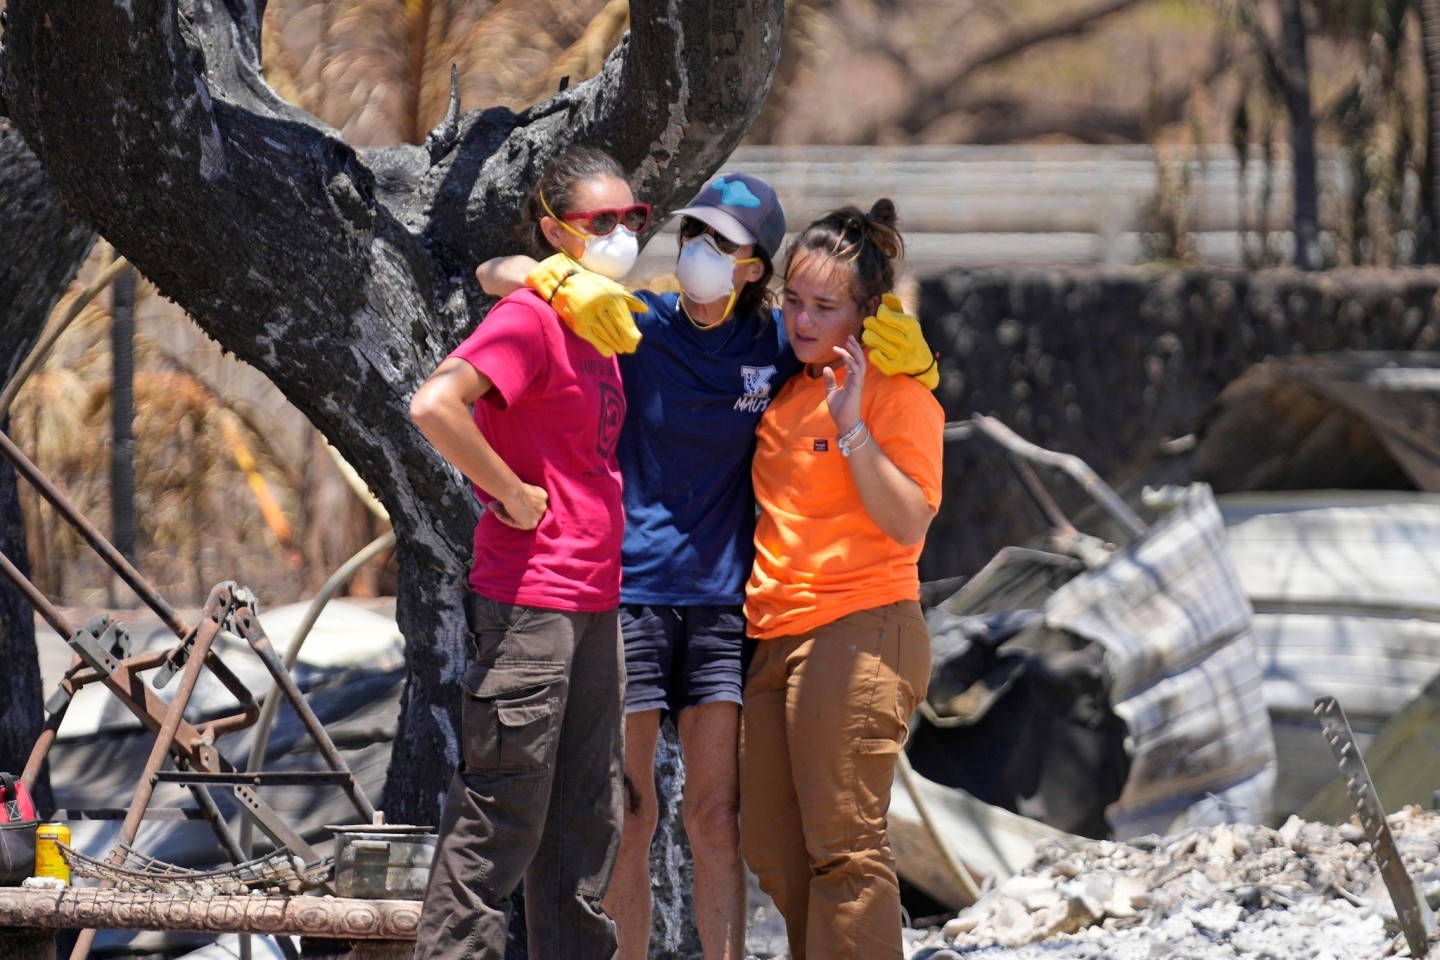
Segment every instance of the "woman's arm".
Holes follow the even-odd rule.
[[[494,296],[506,296],[523,286],[527,275],[534,269],[538,262],[529,256],[517,255],[513,256],[492,258],[479,264],[476,269],[476,277],[485,293]]]
[[[842,386],[829,368],[824,369],[829,409],[840,436],[849,436],[847,461],[865,510],[881,531],[900,544],[910,546],[922,541],[936,512],[926,500],[923,489],[892,462],[861,420],[861,397],[866,366],[865,354],[858,340],[851,336],[843,347],[836,347],[837,354],[843,355],[847,382]]]
[[[910,546],[922,541],[936,512],[926,500],[922,488],[899,469],[888,457],[878,443],[869,436],[867,427],[854,442],[848,462],[863,505],[871,518],[884,533],[900,544]]]
[[[410,409],[412,421],[443,456],[475,484],[499,499],[486,505],[502,522],[519,529],[534,529],[548,506],[548,494],[544,489],[523,482],[496,452],[476,426],[469,407],[493,387],[492,381],[466,361],[452,357],[446,359],[421,386],[412,399]]]

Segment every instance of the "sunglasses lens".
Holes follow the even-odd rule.
[[[742,246],[724,237],[716,230],[698,219],[683,217],[680,224],[679,231],[682,240],[689,240],[704,234],[710,234],[714,240],[717,249],[724,254],[732,255]]]
[[[597,236],[604,236],[613,231],[618,222],[617,212],[610,210],[593,212],[589,220],[590,232]]]
[[[627,229],[637,233],[644,229],[648,222],[649,216],[647,209],[637,205],[624,210],[623,222]]]

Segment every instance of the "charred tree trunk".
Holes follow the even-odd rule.
[[[92,231],[67,211],[60,195],[12,123],[0,116],[0,237],[5,238],[5,250],[0,255],[0,389],[11,380],[36,340],[46,317],[82,263],[94,239]],[[0,770],[20,773],[43,723],[42,695],[32,609],[18,591],[0,579],[0,657],[5,665],[0,681]],[[0,461],[0,551],[27,575],[29,566],[16,477],[8,463]],[[47,811],[51,806],[48,783],[42,775],[36,798]],[[7,411],[0,411],[0,429],[8,429]]]
[[[631,172],[635,192],[665,211],[686,200],[729,155],[760,108],[778,60],[784,0],[633,0],[631,31],[597,77],[518,114],[500,108],[460,115],[458,105],[424,143],[357,152],[333,129],[285,102],[266,86],[259,68],[261,0],[68,0],[9,0],[0,87],[11,114],[67,201],[167,296],[183,307],[219,343],[266,374],[359,471],[386,506],[399,536],[398,619],[406,640],[409,676],[384,804],[392,822],[432,823],[458,754],[454,721],[464,650],[460,595],[477,508],[467,487],[410,424],[407,403],[420,382],[478,321],[486,304],[472,277],[476,262],[513,250],[512,229],[522,195],[551,155],[576,142],[607,148]]]
[[[134,269],[127,266],[116,278],[112,286],[112,328],[111,333],[112,367],[111,410],[112,418],[111,469],[111,497],[112,542],[121,555],[133,565],[136,560],[136,549],[134,399],[135,369],[134,365],[135,327],[134,315],[136,284]],[[113,577],[109,584],[112,597],[109,606],[115,607],[114,589],[118,582]]]
[[[1279,0],[1281,30],[1276,57],[1291,129],[1291,144],[1293,169],[1295,266],[1302,270],[1318,269],[1322,264],[1318,225],[1318,195],[1314,120],[1308,74],[1307,33],[1301,0]]]
[[[1422,262],[1433,263],[1440,259],[1440,0],[1416,0],[1423,54],[1426,92],[1426,134],[1425,169],[1422,181],[1422,229],[1418,231],[1420,240],[1417,259]]]

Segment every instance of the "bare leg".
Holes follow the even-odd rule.
[[[654,767],[661,712],[657,709],[625,715],[625,813],[617,862],[603,905],[606,912],[615,922],[619,947],[618,960],[647,960],[651,929],[650,846],[656,829],[658,816]]]
[[[738,813],[738,747],[739,705],[731,702],[715,702],[687,709],[679,713],[678,728],[685,767],[683,818],[694,861],[694,906],[698,931],[705,960],[741,960],[744,956],[745,908],[745,885],[739,850]]]

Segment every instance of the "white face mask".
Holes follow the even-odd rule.
[[[682,246],[677,265],[677,275],[684,294],[697,304],[711,303],[729,295],[733,289],[733,274],[737,261],[734,257],[720,252],[711,235],[703,234],[688,241]]]
[[[637,260],[639,249],[637,236],[626,227],[618,226],[608,234],[601,236],[586,236],[585,248],[579,262],[582,267],[613,280],[619,280],[631,270]]]

